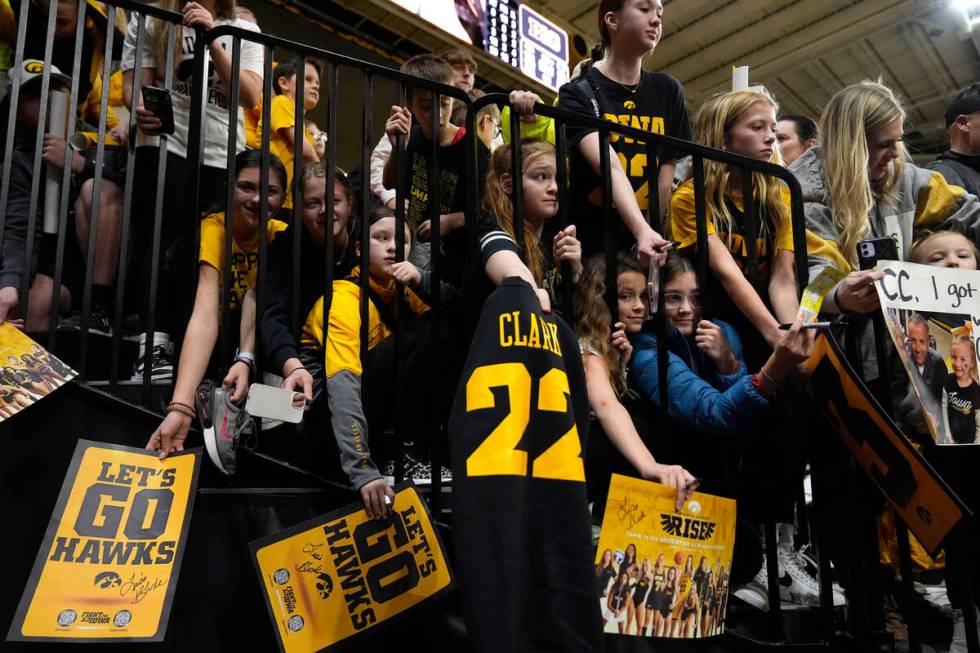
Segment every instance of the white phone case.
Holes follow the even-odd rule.
[[[303,407],[297,408],[293,406],[293,398],[296,392],[254,382],[250,387],[245,410],[253,417],[260,417],[292,423],[302,422],[304,411]]]

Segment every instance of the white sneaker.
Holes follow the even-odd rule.
[[[767,590],[754,580],[738,588],[733,592],[734,596],[755,608],[763,611],[767,611],[769,606]]]
[[[962,610],[956,608],[953,612],[952,623],[953,627],[952,638],[949,649],[949,653],[967,653],[967,647],[965,633],[965,625]]]
[[[809,544],[806,544],[795,552],[798,557],[803,560],[805,573],[810,576],[809,569],[819,570],[819,566],[815,560],[808,556],[805,552]],[[832,582],[832,589],[833,603],[835,607],[840,607],[846,605],[846,598],[842,588],[837,582]],[[818,579],[814,579],[817,584],[819,593],[819,583]]]
[[[806,571],[806,561],[797,551],[786,545],[777,545],[777,557],[780,570],[780,596],[782,600],[791,602],[806,606],[819,605],[819,585],[816,579]],[[765,574],[765,568],[761,573]]]
[[[962,610],[955,609],[952,616],[953,630],[952,638],[949,649],[949,653],[968,653],[965,631],[965,623]],[[980,611],[974,612],[978,615],[977,619],[978,629],[978,635],[980,635]]]

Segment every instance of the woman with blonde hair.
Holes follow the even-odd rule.
[[[713,161],[704,161],[709,266],[713,277],[707,290],[711,296],[714,315],[731,323],[747,341],[750,363],[760,362],[767,353],[765,343],[752,348],[751,331],[757,331],[771,348],[780,338],[779,324],[794,321],[798,309],[789,192],[783,181],[753,172],[754,203],[758,208],[759,219],[755,251],[758,261],[758,281],[768,289],[762,297],[749,280],[757,271],[746,269],[750,261],[747,239],[748,227],[744,213],[742,169]],[[765,91],[743,90],[716,95],[703,104],[695,118],[695,138],[699,143],[761,161],[783,164],[775,133],[777,104]],[[680,242],[681,251],[697,245],[693,178],[688,178],[672,196],[670,208],[670,235]]]
[[[632,630],[633,634],[642,635],[645,627],[645,603],[651,588],[653,579],[652,564],[648,557],[643,560],[637,573],[637,577],[631,597],[631,603],[628,607],[628,614],[626,628],[627,634]]]
[[[865,81],[845,87],[830,99],[820,119],[821,144],[805,152],[792,167],[803,189],[807,227],[813,236],[808,239],[810,281],[830,266],[848,274],[825,296],[821,310],[827,313],[850,312],[868,314],[878,309],[879,303],[874,283],[884,275],[878,270],[858,271],[857,248],[861,240],[891,236],[896,242],[900,259],[908,260],[915,237],[920,230],[951,230],[963,233],[975,243],[980,235],[980,202],[961,188],[949,185],[941,174],[912,165],[902,140],[906,113],[894,92],[881,82]],[[862,333],[865,380],[879,377],[870,329]]]

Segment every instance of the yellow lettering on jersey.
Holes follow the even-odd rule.
[[[513,311],[512,314],[514,317],[513,321],[514,327],[514,346],[527,346],[527,336],[521,334],[519,321],[520,313],[519,311]]]
[[[473,452],[466,460],[466,472],[468,476],[512,475],[523,476],[527,474],[528,453],[516,448],[530,420],[531,377],[523,363],[503,363],[482,366],[475,369],[466,384],[466,412],[496,407],[492,387],[507,387],[510,412]]]
[[[548,323],[541,317],[534,313],[529,313],[529,324],[525,325],[523,332],[520,322],[521,311],[511,311],[513,312],[500,314],[498,318],[500,347],[512,347],[516,346],[548,350],[561,358],[562,352],[559,342],[557,325]]]
[[[505,322],[511,321],[511,315],[508,313],[502,313],[499,317],[499,327],[500,347],[509,347],[513,345],[513,340],[509,333],[506,333],[507,327],[505,327]]]
[[[524,476],[528,474],[528,452],[517,448],[530,422],[533,388],[531,375],[524,364],[513,362],[480,366],[474,369],[466,383],[466,412],[497,408],[492,388],[507,388],[509,412],[466,459],[466,475],[471,477],[501,475]],[[570,391],[567,375],[563,369],[553,368],[540,378],[537,388],[538,397],[536,403],[538,410],[564,414],[568,420],[560,428],[565,432],[532,462],[531,477],[581,482],[585,481],[581,443],[569,401]],[[554,326],[542,321],[541,331],[549,331]]]
[[[541,347],[552,352],[556,351],[552,343],[550,330],[547,323],[542,322],[542,342]]]
[[[552,339],[553,349],[550,350],[559,357],[563,356],[560,345],[559,337],[557,332],[558,328],[557,324],[550,324],[546,323],[546,325],[550,330],[552,334]]]
[[[532,464],[532,476],[561,480],[585,481],[584,464],[581,455],[581,442],[574,419],[570,428],[553,444],[535,459]],[[539,380],[538,410],[569,414],[568,398],[570,389],[566,373],[554,367]]]
[[[541,344],[538,324],[538,320],[535,314],[531,314],[530,328],[527,340],[527,346],[533,348],[542,348]]]

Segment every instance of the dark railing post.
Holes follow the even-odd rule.
[[[53,53],[54,30],[56,18],[57,3],[51,1],[48,11],[40,95],[41,101],[39,106],[32,165],[32,170],[38,172],[32,176],[23,272],[19,292],[19,307],[21,316],[25,321],[25,327],[29,315],[30,291],[34,270],[34,243],[36,235],[38,204],[40,199],[42,155],[43,139],[45,134],[49,110],[51,65]],[[9,131],[7,139],[9,146],[14,140],[14,131]],[[21,16],[21,21],[26,23],[28,19],[27,8]],[[49,320],[57,311],[57,304],[50,309]],[[16,115],[16,105],[11,104],[11,113]],[[12,95],[12,102],[17,97]]]
[[[430,335],[431,351],[430,369],[434,371],[429,416],[430,452],[430,504],[435,514],[439,515],[442,502],[441,455],[443,413],[441,397],[445,387],[442,383],[440,335],[443,317],[440,287],[442,274],[441,231],[441,195],[440,132],[441,96],[434,90],[431,94],[432,107],[432,136],[427,175],[428,183],[428,216],[431,226],[431,239],[430,305],[431,309]],[[475,138],[475,134],[467,132],[466,138]]]
[[[404,381],[404,367],[401,363],[401,357],[405,351],[404,333],[402,329],[398,329],[395,334],[395,367],[394,374],[396,381],[396,422],[394,431],[395,439],[393,450],[395,455],[394,470],[396,483],[400,483],[404,478],[406,453],[404,413],[405,407],[403,387]],[[412,163],[406,161],[405,148],[407,137],[398,133],[391,156],[395,157],[396,179],[395,233],[396,253],[396,262],[404,261],[405,234],[405,166]],[[405,305],[404,288],[400,283],[396,283],[396,314],[404,315]],[[362,246],[363,264],[361,273],[362,279],[362,300],[367,284],[368,271],[366,253],[367,247]],[[399,82],[399,107],[406,107],[406,87],[404,82]],[[438,138],[438,134],[433,134],[433,138]],[[434,107],[433,111],[438,111],[438,107]],[[362,343],[363,348],[368,343]]]
[[[373,92],[373,77],[371,71],[365,71],[363,79],[364,104],[362,110],[361,163],[364,179],[361,187],[360,208],[360,220],[355,226],[361,230],[359,235],[353,233],[352,238],[360,238],[362,243],[362,256],[361,267],[362,271],[367,269],[364,256],[365,245],[369,239],[369,207],[371,200],[370,176],[371,155],[376,144],[372,138],[373,114],[372,110]],[[359,338],[360,343],[368,343],[368,307],[365,292],[366,285],[361,282],[361,300],[359,304],[360,325]],[[370,409],[369,400],[368,378],[363,377],[361,387],[362,404],[367,415]],[[362,370],[366,368],[368,360],[368,349],[362,344],[360,355]],[[348,246],[353,251],[352,245]],[[387,138],[386,134],[381,138]]]
[[[509,127],[511,136],[510,148],[511,152],[511,200],[513,216],[513,224],[515,239],[521,259],[526,262],[528,253],[524,249],[524,228],[523,183],[521,151],[521,140],[520,122],[518,112],[511,110],[510,115],[510,123]]]
[[[48,327],[48,349],[53,351],[56,346],[60,299],[60,288],[62,284],[64,269],[64,253],[67,237],[68,202],[70,193],[65,190],[70,188],[72,172],[71,164],[73,148],[65,146],[61,179],[54,275],[51,294],[51,303],[52,309]],[[74,45],[73,63],[71,73],[71,86],[67,112],[66,142],[70,137],[76,122],[77,103],[80,83],[79,78],[82,48],[84,41],[87,3],[79,3]]]
[[[610,328],[614,329],[614,325],[618,322],[618,305],[616,255],[616,238],[612,215],[612,187],[610,133],[608,129],[600,129],[599,135],[600,174],[602,187],[602,207],[601,214],[605,264],[605,285],[604,299],[608,309],[611,321]]]
[[[565,122],[557,118],[555,123],[556,173],[558,191],[558,224],[563,228],[570,224],[569,197],[567,180],[568,178],[568,157],[566,130]],[[571,267],[567,262],[562,262],[560,266],[562,281],[561,288],[562,296],[561,300],[563,313],[566,321],[572,326],[575,322],[574,289]],[[575,226],[581,236],[581,224]]]
[[[745,231],[744,240],[745,244],[747,261],[744,273],[756,292],[762,296],[766,289],[760,287],[759,280],[758,237],[760,230],[759,203],[755,199],[754,174],[749,171],[741,171],[743,211]],[[770,233],[771,257],[775,259],[775,250],[778,245],[775,238],[775,233]]]
[[[229,93],[228,114],[228,133],[226,159],[226,182],[222,268],[219,272],[222,278],[219,315],[221,316],[219,356],[218,371],[223,374],[231,357],[230,327],[233,314],[230,310],[233,287],[233,245],[235,213],[235,201],[237,182],[235,171],[238,125],[240,78],[241,39],[237,37],[232,40],[232,75]],[[267,176],[260,178],[260,184],[267,184]],[[244,299],[239,305],[239,311],[243,309]],[[265,233],[260,230],[260,241]]]
[[[707,242],[708,238],[705,193],[705,178],[703,157],[695,153],[692,159],[693,178],[695,201],[695,219],[697,243],[696,254],[696,268],[699,286],[706,291],[702,293],[702,319],[710,319],[711,312],[710,294],[705,290],[709,287],[709,256]]]
[[[902,586],[902,599],[901,603],[907,626],[908,636],[908,641],[911,653],[921,653],[922,649],[920,637],[918,615],[914,606],[915,592],[913,581],[909,535],[909,531],[901,516],[895,513],[894,520],[899,557]]]
[[[103,165],[105,154],[105,145],[107,114],[109,110],[108,100],[112,67],[112,59],[113,43],[116,30],[112,28],[111,22],[107,22],[107,30],[103,65],[99,120],[97,133],[95,177],[93,182],[92,203],[89,219],[89,229],[83,291],[79,357],[78,364],[79,378],[83,381],[87,378],[88,331],[88,320],[91,311],[92,289],[95,259],[97,255],[98,232],[101,215],[101,201],[104,182]],[[57,321],[60,302],[52,305],[49,320]],[[55,288],[56,294],[60,290]]]

